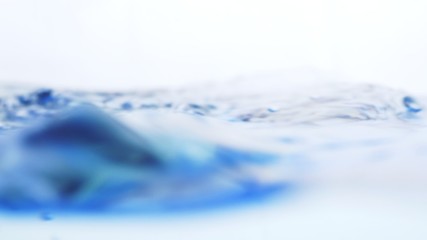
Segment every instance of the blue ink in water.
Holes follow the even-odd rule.
[[[409,112],[416,113],[417,113],[423,110],[422,109],[418,104],[412,97],[406,96],[403,99],[403,103],[406,108],[407,108]]]
[[[53,220],[53,219],[52,215],[48,212],[42,212],[40,215],[40,219],[44,221],[49,221]]]
[[[12,211],[38,211],[51,208],[56,211],[86,211],[105,212],[118,210],[163,211],[173,211],[179,209],[194,209],[261,199],[289,190],[295,184],[294,179],[287,179],[284,168],[282,178],[274,176],[281,174],[281,163],[289,162],[293,165],[327,154],[355,150],[346,157],[361,153],[369,145],[376,148],[389,147],[392,141],[375,141],[376,144],[354,144],[355,141],[344,141],[345,133],[327,121],[334,121],[351,126],[355,122],[363,123],[383,121],[386,126],[389,120],[410,120],[412,116],[423,110],[413,97],[378,87],[362,87],[343,91],[332,92],[332,96],[311,98],[309,94],[301,94],[301,100],[291,96],[286,101],[280,96],[270,101],[246,103],[245,98],[203,98],[195,99],[188,96],[173,97],[160,93],[111,93],[57,92],[50,89],[43,89],[10,97],[2,97],[1,107],[0,162],[0,209]],[[161,130],[154,124],[149,128],[142,130],[116,119],[124,114],[139,121],[150,120],[150,115],[137,115],[142,112],[154,112],[174,114],[186,114],[194,120],[215,118],[224,122],[229,121],[251,131],[257,127],[279,132],[302,128],[292,134],[284,133],[280,136],[272,136],[281,146],[281,153],[234,146],[226,141],[216,140],[183,131],[179,134]],[[234,134],[212,126],[205,122],[204,132],[227,137]],[[328,134],[318,136],[312,132],[326,129]],[[253,143],[263,147],[264,141],[254,138]],[[44,213],[40,216],[44,220],[51,220],[50,214]],[[376,134],[376,126],[369,134]],[[403,127],[410,121],[401,121]],[[356,132],[351,132],[350,137],[354,138]],[[175,121],[170,119],[169,124],[173,125]],[[323,124],[327,127],[315,128]],[[360,142],[373,142],[366,139]],[[188,120],[187,125],[195,123]],[[399,100],[393,102],[390,98]]]

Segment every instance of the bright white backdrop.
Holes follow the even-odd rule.
[[[218,0],[212,1],[190,0],[67,0],[0,0],[0,78],[1,82],[26,83],[70,87],[120,89],[173,86],[197,82],[221,80],[237,76],[263,72],[280,71],[297,67],[310,67],[341,75],[347,80],[376,83],[399,87],[413,91],[427,92],[427,1],[405,0],[361,0],[357,1],[321,0],[278,1],[270,0]]]

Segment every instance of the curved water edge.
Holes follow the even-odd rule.
[[[300,180],[294,173],[309,161],[330,155],[346,157],[349,152],[361,154],[363,159],[367,159],[363,152],[376,153],[386,152],[398,142],[393,127],[405,128],[413,123],[423,126],[423,107],[414,97],[398,90],[372,85],[332,84],[318,87],[289,89],[251,90],[222,91],[224,86],[218,89],[167,91],[121,93],[101,93],[66,91],[55,91],[51,89],[40,89],[28,92],[22,91],[1,97],[0,116],[1,120],[0,157],[0,208],[15,211],[29,211],[49,209],[60,211],[107,211],[120,210],[169,211],[213,206],[260,199],[288,190],[292,186],[297,186]],[[341,131],[339,126],[369,126],[370,122],[376,127],[393,126],[390,132],[373,130],[368,137],[365,132],[357,139],[354,131]],[[241,136],[230,141],[224,140],[233,135],[240,136],[236,128],[251,132],[258,127],[276,132],[263,138]],[[270,151],[263,147],[271,143],[279,146],[280,151]],[[327,137],[319,138],[315,126],[321,126]],[[323,173],[327,172],[332,177],[335,173],[331,170],[321,167]],[[152,123],[145,120],[154,118],[153,112],[159,120]],[[217,119],[221,124],[215,125],[208,119]],[[337,153],[335,149],[345,149],[344,153]],[[188,115],[182,118],[174,116]],[[146,121],[145,125],[137,124]]]
[[[181,113],[211,117],[236,122],[250,122],[280,124],[318,124],[329,121],[362,121],[366,120],[377,121],[407,120],[419,117],[422,113],[422,104],[418,103],[417,98],[399,90],[373,85],[335,83],[331,84],[296,87],[288,87],[265,89],[257,91],[252,89],[245,92],[240,85],[231,85],[237,91],[221,91],[228,86],[211,87],[192,89],[161,91],[133,92],[97,92],[55,91],[51,89],[42,89],[1,97],[0,114],[2,128],[11,128],[19,126],[40,117],[48,118],[60,112],[85,103],[95,106],[112,114],[117,114],[121,112],[133,112],[153,110],[163,112]]]

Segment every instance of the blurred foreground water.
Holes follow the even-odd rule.
[[[45,233],[41,224],[28,225],[28,216],[38,215],[47,220],[53,216],[59,239],[75,239],[67,225],[71,223],[80,233],[78,239],[119,239],[120,232],[132,232],[131,240],[143,236],[147,239],[171,239],[180,234],[188,239],[283,239],[287,237],[294,239],[362,239],[425,239],[427,232],[422,225],[427,219],[427,184],[425,156],[427,152],[424,98],[386,87],[363,84],[332,83],[328,84],[264,82],[260,81],[236,81],[228,84],[194,87],[178,90],[163,90],[119,93],[115,92],[90,92],[41,89],[5,88],[1,96],[0,117],[0,207],[4,220],[0,220],[0,234],[22,236],[9,239],[24,239],[26,235],[17,233],[19,226]],[[82,234],[88,225],[112,228],[98,233]],[[61,215],[70,222],[61,224]],[[222,230],[213,231],[213,224]],[[162,233],[162,228],[168,229],[169,233]],[[198,227],[190,231],[190,225]]]

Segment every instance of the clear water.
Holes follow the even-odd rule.
[[[284,84],[279,82],[237,81],[222,85],[192,87],[179,89],[133,92],[90,92],[41,89],[6,88],[1,96],[0,117],[0,208],[4,211],[31,212],[35,211],[96,212],[128,211],[140,213],[206,209],[293,197],[302,189],[323,185],[334,186],[377,186],[383,189],[421,189],[426,181],[424,156],[427,152],[425,121],[422,98],[398,90],[372,85],[336,83],[318,85],[310,83]]]

